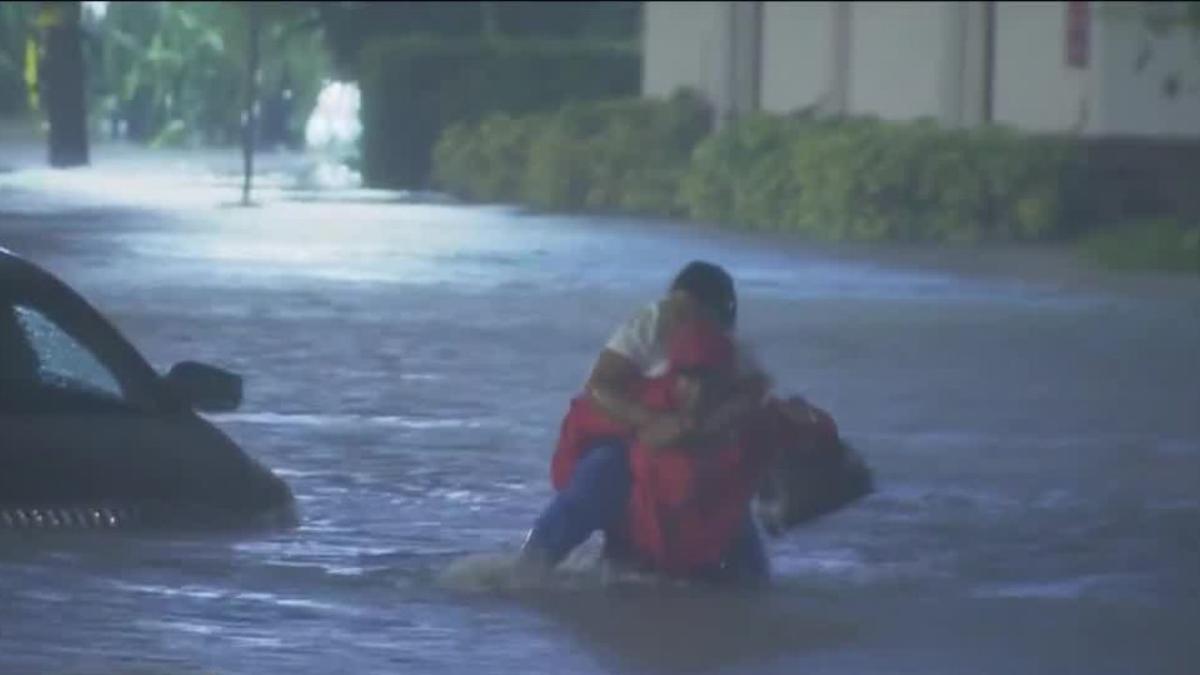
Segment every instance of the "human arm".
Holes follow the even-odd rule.
[[[691,419],[678,414],[656,411],[644,405],[636,395],[636,385],[642,376],[631,360],[612,350],[605,349],[598,358],[586,386],[589,397],[614,420],[630,429],[643,444],[652,449],[659,449],[679,444],[694,425]]]
[[[702,444],[718,443],[734,434],[745,423],[746,417],[762,407],[768,398],[773,384],[751,346],[739,340],[735,344],[735,367],[733,380],[727,390],[727,394],[710,406],[702,419],[697,420],[694,432],[689,440]]]
[[[770,377],[761,371],[755,370],[739,376],[733,385],[731,393],[719,403],[702,419],[696,420],[688,439],[702,443],[707,439],[726,438],[743,423],[746,417],[762,406],[771,386]]]
[[[586,384],[585,389],[592,401],[614,420],[635,432],[649,423],[655,415],[649,408],[641,403],[636,396],[635,386],[641,377],[640,370],[630,358],[606,347],[599,355]]]
[[[638,311],[616,329],[597,358],[585,386],[588,397],[613,419],[651,446],[673,445],[681,438],[685,421],[680,416],[647,407],[641,398],[642,390],[641,386],[649,372],[660,366],[662,358],[662,335],[664,324],[671,321],[662,310],[671,311],[669,304],[653,303]]]

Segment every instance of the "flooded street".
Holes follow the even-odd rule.
[[[230,368],[247,378],[241,410],[211,418],[251,454],[286,478],[297,496],[302,525],[293,531],[241,539],[203,537],[68,539],[0,542],[0,673],[214,672],[225,673],[661,673],[1193,673],[1200,657],[1200,280],[1138,281],[1100,275],[971,273],[970,254],[899,253],[817,249],[796,243],[633,219],[566,217],[362,190],[293,191],[291,173],[269,173],[253,209],[229,207],[238,195],[232,160],[199,168],[116,160],[68,175],[41,170],[0,174],[0,244],[48,268],[92,302],[162,371],[187,358]],[[786,393],[802,393],[831,411],[876,472],[877,495],[770,545],[778,583],[764,596],[608,584],[582,566],[547,588],[486,592],[447,582],[440,573],[464,555],[513,551],[551,493],[547,465],[563,411],[615,325],[661,293],[677,268],[696,257],[723,263],[739,282],[742,332]]]

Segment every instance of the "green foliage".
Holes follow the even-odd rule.
[[[531,147],[524,196],[533,205],[550,209],[581,208],[585,210],[674,215],[682,212],[677,197],[679,183],[687,170],[691,150],[711,129],[711,113],[699,97],[685,93],[666,102],[637,99],[565,106],[553,119]]]
[[[180,120],[176,119],[168,123],[155,137],[150,143],[150,147],[156,148],[169,147],[176,148],[185,146],[188,141],[188,136],[186,124]]]
[[[24,76],[25,68],[25,55],[27,40],[34,35],[34,16],[37,10],[37,4],[29,2],[1,2],[0,7],[0,117],[15,117],[27,112],[27,94]]]
[[[940,129],[932,120],[897,123],[869,119],[827,120],[759,115],[735,123],[697,146],[691,168],[679,189],[690,217],[757,228],[785,230],[829,240],[915,240],[1043,239],[1053,235],[1059,222],[1059,183],[1065,170],[1070,147],[1060,141],[1023,136],[1005,128],[987,127],[966,131]]]
[[[92,107],[102,119],[116,116],[127,120],[131,139],[150,142],[161,142],[164,131],[172,143],[201,142],[216,144],[235,143],[240,134],[248,51],[247,12],[252,3],[198,2],[148,2],[140,3],[111,3],[102,22],[97,27],[92,56]],[[307,3],[258,3],[254,6],[263,12],[261,93],[268,97],[286,88],[292,92],[293,114],[289,124],[293,136],[297,135],[312,108],[328,66],[320,35],[315,30],[315,10]]]
[[[711,111],[701,99],[686,92],[666,101],[635,99],[568,104],[554,113],[517,117],[501,114],[489,116],[480,125],[458,124],[442,136],[435,151],[435,176],[440,187],[470,199],[521,201],[544,209],[602,211],[668,215],[683,214],[677,189],[688,169],[691,151],[711,129]]]
[[[553,1],[525,1],[507,0],[503,2],[483,2],[479,4],[486,10],[490,7],[495,19],[495,29],[503,35],[523,38],[542,37],[556,37],[574,39],[628,39],[637,37],[641,16],[642,2],[616,1],[609,0],[602,2]]]
[[[441,137],[434,151],[434,177],[437,184],[446,187],[462,197],[476,201],[489,202],[518,199],[533,139],[548,121],[548,116],[538,115],[514,117],[504,113],[494,113],[478,124],[459,123],[450,127]]]
[[[636,51],[604,44],[553,42],[517,42],[473,39],[451,40],[428,37],[376,40],[364,49],[360,66],[361,74],[364,178],[372,185],[396,187],[423,187],[430,178],[433,148],[442,131],[456,123],[476,123],[490,113],[526,114],[552,109],[571,101],[587,101],[631,94],[639,88],[640,62]]]
[[[460,40],[503,37],[525,39],[554,39],[580,41],[607,40],[632,44],[636,42],[641,16],[641,2],[565,2],[560,0],[536,2],[498,1],[470,2],[465,1],[449,2],[412,1],[402,2],[318,2],[318,9],[335,65],[345,79],[358,79],[362,74],[359,69],[362,48],[373,41],[423,35]]]
[[[1122,227],[1106,229],[1086,236],[1080,244],[1080,250],[1087,257],[1107,267],[1123,270],[1155,270],[1200,273],[1200,225],[1188,226],[1169,218],[1130,223]]]
[[[997,125],[968,130],[945,130],[931,120],[896,123],[871,118],[819,119],[807,113],[788,116],[750,115],[710,136],[711,112],[699,97],[683,92],[667,102],[635,99],[568,104],[554,113],[531,116],[493,115],[480,124],[457,124],[442,137],[435,153],[437,185],[470,199],[517,201],[547,209],[677,215],[744,228],[793,232],[817,239],[919,241],[1042,240],[1065,235],[1061,193],[1073,169],[1074,147],[1064,139],[1024,135]]]
[[[803,124],[797,119],[760,115],[750,116],[727,128],[722,133],[706,138],[695,148],[689,170],[681,179],[680,198],[692,217],[707,221],[729,223],[736,221],[752,228],[771,229],[780,224],[801,192],[792,172],[786,169],[791,161],[789,147],[798,141],[798,136],[819,129],[815,124]]]

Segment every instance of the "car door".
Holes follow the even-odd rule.
[[[160,378],[130,346],[79,297],[60,284],[36,280],[0,290],[0,507],[0,527],[7,521],[38,519],[33,525],[121,525],[158,519],[165,504],[193,499],[205,478],[195,470],[206,454],[228,454],[228,448],[219,448],[221,439],[191,412],[171,406]]]

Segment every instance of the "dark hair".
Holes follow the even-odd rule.
[[[737,302],[733,279],[725,270],[716,264],[697,260],[689,263],[677,274],[670,287],[670,291],[682,291],[686,292],[715,314],[720,323],[727,329],[733,328],[736,322]]]

